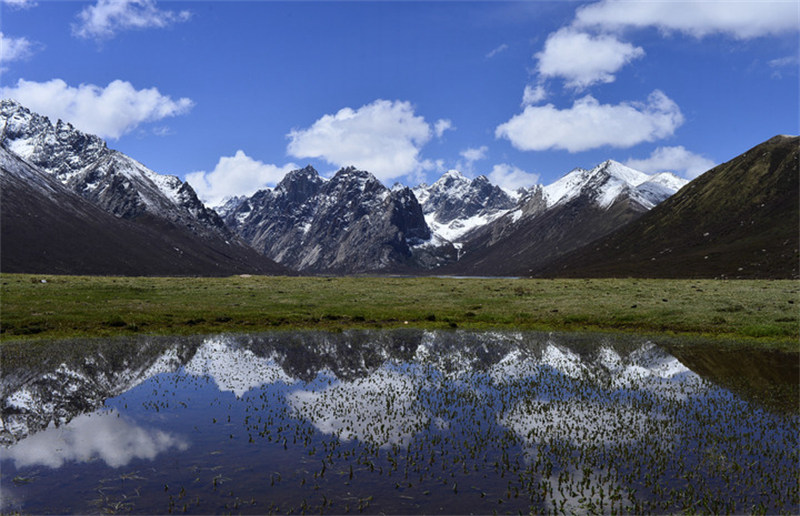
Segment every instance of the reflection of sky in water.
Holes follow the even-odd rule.
[[[67,424],[57,428],[53,426],[22,440],[0,452],[3,458],[13,459],[16,467],[39,465],[57,469],[67,462],[87,462],[98,459],[115,468],[125,466],[135,459],[154,459],[157,455],[170,449],[185,450],[190,446],[185,440],[160,430],[151,430],[138,426],[120,415],[116,410],[79,415]]]

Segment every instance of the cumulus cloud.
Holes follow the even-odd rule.
[[[294,163],[278,166],[261,162],[246,155],[242,150],[238,150],[232,157],[221,157],[213,170],[209,172],[201,171],[193,172],[186,175],[186,179],[205,203],[211,206],[217,206],[226,198],[233,196],[250,195],[268,186],[273,186],[283,178],[288,172],[300,168]]]
[[[539,103],[547,97],[547,93],[542,83],[535,86],[531,85],[526,85],[524,89],[522,105],[525,106]]]
[[[615,105],[600,104],[591,94],[576,100],[571,108],[560,110],[550,104],[542,106],[527,106],[524,111],[496,128],[495,134],[496,138],[507,138],[515,148],[522,150],[534,150],[563,149],[572,153],[607,146],[622,148],[629,147],[645,141],[652,141],[670,136],[685,121],[677,104],[657,89],[649,95],[646,103],[623,102]]]
[[[434,127],[434,132],[437,138],[441,138],[445,131],[454,129],[451,120],[447,119],[440,119],[435,122]]]
[[[496,164],[488,175],[489,180],[493,183],[501,187],[512,191],[521,188],[529,187],[539,182],[539,174],[526,172],[515,166],[507,164]]]
[[[563,28],[548,36],[544,49],[536,54],[538,61],[537,70],[541,77],[547,78],[558,77],[565,79],[567,87],[580,90],[596,83],[609,83],[615,81],[614,73],[633,60],[644,55],[644,49],[620,41],[614,36],[605,34],[595,36],[569,28]]]
[[[629,27],[636,28],[655,27],[664,32],[682,32],[699,38],[707,35],[721,33],[740,39],[748,39],[757,37],[798,31],[798,7],[796,2],[786,1],[743,1],[707,0],[699,2],[683,2],[659,1],[633,2],[621,0],[604,0],[577,9],[574,25],[578,27],[598,27],[608,30],[624,29]]]
[[[24,37],[12,37],[0,32],[0,63],[4,64],[8,62],[26,59],[33,53],[36,45]]]
[[[162,94],[155,88],[136,90],[129,82],[116,80],[103,87],[90,84],[82,84],[77,87],[68,86],[62,79],[55,79],[45,82],[37,82],[20,79],[15,86],[0,88],[0,95],[4,98],[13,98],[30,109],[53,119],[61,119],[71,123],[80,130],[106,138],[117,138],[131,131],[141,124],[188,113],[193,106],[193,102],[187,98],[174,99]]]
[[[478,148],[468,148],[460,152],[461,156],[468,161],[472,162],[484,159],[486,158],[486,154],[488,150],[488,146],[482,146]]]
[[[337,166],[352,165],[370,172],[383,181],[418,172],[428,162],[420,160],[420,149],[431,139],[432,133],[431,127],[422,116],[416,116],[413,105],[404,101],[379,100],[356,109],[346,107],[333,114],[325,115],[313,123],[309,128],[292,130],[287,136],[290,140],[287,149],[289,155],[299,158],[320,158]]]
[[[131,29],[162,28],[187,20],[191,17],[191,13],[187,11],[178,12],[158,9],[154,0],[98,0],[96,4],[84,8],[78,15],[78,22],[73,25],[73,34],[78,37],[90,39],[109,39],[114,37],[118,32]]]
[[[687,150],[682,146],[674,146],[672,147],[659,147],[653,151],[649,158],[643,159],[629,159],[624,163],[628,166],[649,174],[667,171],[676,172],[689,179],[693,179],[715,166],[715,162],[700,155],[691,152]]]

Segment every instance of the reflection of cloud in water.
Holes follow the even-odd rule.
[[[349,382],[338,383],[321,391],[298,390],[287,395],[288,404],[299,416],[308,420],[322,433],[335,434],[345,440],[355,439],[374,443],[382,446],[392,444],[405,444],[428,423],[429,416],[421,411],[415,393],[419,388],[418,380],[398,371],[381,368],[365,378]]]
[[[80,415],[65,425],[57,428],[52,426],[19,442],[1,451],[3,458],[13,459],[17,467],[40,465],[57,468],[69,461],[86,462],[95,459],[103,460],[107,465],[115,468],[124,466],[134,459],[153,459],[159,454],[171,448],[185,450],[189,446],[184,440],[159,430],[150,430],[140,427],[121,417],[113,410],[108,412]]]
[[[286,374],[274,359],[256,356],[251,350],[232,346],[230,341],[224,337],[213,337],[205,340],[190,362],[185,365],[185,369],[188,373],[198,376],[208,375],[212,377],[221,391],[232,391],[237,397],[241,397],[244,393],[256,387],[269,383],[282,383],[291,384],[295,381]]]

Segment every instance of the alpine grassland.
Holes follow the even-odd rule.
[[[798,350],[800,282],[788,280],[531,279],[423,277],[310,277],[240,276],[217,278],[177,277],[121,277],[2,274],[0,294],[0,340],[94,337],[141,334],[178,335],[296,329],[337,330],[341,329],[411,327],[428,329],[515,330],[612,332],[735,339]]]

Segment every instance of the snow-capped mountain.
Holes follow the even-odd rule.
[[[612,160],[608,160],[591,169],[574,169],[550,185],[533,187],[520,197],[516,207],[503,213],[492,222],[470,232],[461,250],[458,263],[448,266],[443,272],[458,274],[498,275],[512,275],[527,274],[538,266],[607,234],[636,218],[673,194],[688,182],[669,173],[649,175],[632,169]]]
[[[649,175],[612,160],[608,160],[589,170],[576,168],[558,180],[542,188],[548,206],[566,203],[583,195],[602,208],[607,208],[623,196],[640,203],[644,208],[649,209],[669,197],[689,182],[668,172]]]
[[[0,103],[0,142],[9,150],[31,164],[51,174],[73,191],[109,212],[119,217],[133,219],[146,214],[167,220],[197,233],[212,233],[222,236],[231,236],[217,214],[203,205],[190,185],[173,176],[158,174],[123,153],[108,148],[101,138],[78,131],[70,124],[59,120],[54,124],[47,118],[31,111],[11,99],[3,99]]]
[[[261,190],[249,198],[236,202],[236,208],[226,207],[225,222],[257,250],[281,264],[302,271],[347,273],[398,269],[404,267],[413,267],[419,262],[412,252],[412,246],[430,238],[430,233],[419,204],[412,191],[404,186],[389,190],[370,173],[350,167],[341,169],[329,180],[324,180],[312,166],[290,172],[274,189]]]
[[[431,185],[421,184],[412,190],[422,206],[426,222],[435,236],[442,241],[457,243],[471,231],[494,220],[516,205],[519,195],[510,193],[491,183],[485,176],[481,175],[471,180],[455,170],[449,170]]]
[[[176,177],[157,174],[122,153],[109,149],[99,137],[85,134],[59,120],[56,124],[10,100],[0,100],[0,176],[3,186],[3,200],[0,204],[3,242],[1,270],[12,272],[77,274],[175,275],[190,274],[275,273],[288,271],[251,249],[225,226],[220,217],[201,203],[190,186]]]

